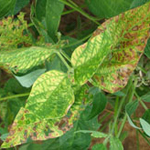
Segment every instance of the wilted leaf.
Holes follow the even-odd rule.
[[[0,52],[0,66],[4,67],[14,72],[15,73],[25,73],[34,67],[38,66],[44,63],[46,59],[47,59],[55,52],[53,51],[55,50],[46,48],[38,47],[32,47],[28,48],[23,48],[15,50],[9,51]]]

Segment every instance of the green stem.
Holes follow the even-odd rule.
[[[141,104],[145,110],[148,110],[147,106],[145,104],[136,92],[135,90],[135,94],[138,100]]]
[[[56,52],[56,53],[62,61],[69,71],[71,68],[68,64],[64,58],[60,53],[61,52]]]
[[[133,98],[136,87],[137,83],[137,80],[135,80],[135,82],[133,86],[131,84],[131,90],[128,91],[130,92],[129,95],[128,100],[129,98],[128,102],[131,102]],[[121,125],[119,129],[119,131],[117,135],[117,138],[119,138],[121,134],[122,131],[127,119],[127,115],[125,114]],[[132,78],[131,79],[132,81]]]
[[[125,114],[121,125],[118,132],[117,137],[118,138],[119,138],[123,129],[126,122],[127,117],[126,114]]]
[[[64,48],[68,48],[78,44],[86,40],[90,37],[91,37],[92,34],[90,34],[88,35],[82,39],[78,41],[63,47]]]
[[[142,135],[146,142],[150,145],[150,142],[144,134],[145,133],[142,133],[139,129],[138,132]]]
[[[140,150],[139,140],[139,136],[138,131],[136,128],[136,133],[137,145],[137,150]]]
[[[114,131],[117,124],[117,121],[120,113],[121,111],[121,109],[123,105],[126,98],[126,96],[123,97],[121,100],[117,113],[114,120],[114,123],[113,123],[112,130],[111,130],[111,133],[113,134]],[[132,86],[132,78],[131,77],[127,86],[126,93],[128,93],[131,86]],[[128,95],[128,94],[127,94]]]
[[[100,25],[99,22],[96,21],[96,19],[86,13],[79,7],[74,3],[72,2],[70,3],[65,0],[60,0],[61,2],[70,7],[82,14],[84,16],[98,25]]]
[[[16,98],[28,96],[30,93],[22,93],[24,94],[19,94],[11,96],[3,97],[5,98],[0,98],[0,101],[7,101],[5,100]]]
[[[71,60],[67,54],[62,50],[60,50],[60,52],[70,63],[71,61]]]

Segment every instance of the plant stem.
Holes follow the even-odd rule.
[[[121,125],[118,132],[117,137],[118,139],[120,137],[121,133],[126,122],[127,117],[126,114],[125,114]]]
[[[126,98],[126,96],[124,96],[121,100],[117,113],[115,117],[114,121],[111,132],[113,134],[114,131],[116,126],[119,115],[121,111],[121,109],[123,105]],[[131,77],[127,86],[126,93],[127,93],[129,92],[130,88],[132,85],[132,79]],[[119,133],[121,132],[120,130]],[[127,94],[125,94],[127,95],[129,94]],[[123,125],[122,124],[122,126],[123,126]]]
[[[139,129],[138,132],[142,135],[146,142],[150,145],[150,142],[144,134],[145,133],[142,133]]]
[[[138,100],[141,104],[145,110],[148,110],[147,106],[145,104],[136,92],[135,90],[135,94]]]
[[[91,37],[92,33],[88,35],[82,39],[76,42],[75,42],[63,47],[64,48],[68,48],[80,43],[86,40],[90,37]]]
[[[71,61],[71,60],[67,54],[62,50],[60,50],[60,52],[70,63]]]
[[[4,98],[0,98],[0,101],[7,101],[5,100],[16,98],[28,96],[30,93],[22,93],[24,94],[19,94],[5,97]]]
[[[69,71],[71,68],[68,64],[64,58],[60,53],[61,52],[56,52],[56,53],[62,61]]]
[[[136,128],[136,133],[137,145],[137,150],[140,150],[139,140],[139,136],[138,131]]]
[[[98,25],[100,25],[99,22],[95,21],[97,20],[91,16],[83,11],[80,7],[76,6],[78,5],[76,4],[75,3],[71,1],[72,2],[68,2],[65,0],[60,0],[61,2],[75,10],[82,14],[84,16]]]
[[[130,92],[129,95],[128,100],[129,98],[128,102],[131,102],[133,98],[135,91],[137,83],[137,81],[136,79],[134,85],[131,85],[131,90],[128,91]],[[125,114],[121,125],[119,131],[117,135],[117,138],[119,138],[121,134],[122,131],[127,119],[127,115]],[[132,78],[131,79],[132,81]],[[127,96],[128,96],[128,95],[127,94]]]

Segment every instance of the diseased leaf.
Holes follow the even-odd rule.
[[[53,71],[55,70],[51,71],[50,71],[40,76],[36,81],[33,86],[29,97],[26,105],[26,109],[28,109],[37,116],[41,119],[47,118],[50,119],[59,118],[64,116],[68,111],[71,106],[74,102],[74,96],[73,91],[71,87],[71,84],[66,74],[58,71]]]
[[[67,75],[61,72],[55,71],[49,71],[38,78],[36,82],[34,84],[26,105],[25,108],[22,108],[16,117],[12,126],[10,130],[10,134],[5,141],[2,146],[4,148],[17,145],[24,143],[30,138],[33,140],[45,140],[45,139],[58,137],[62,135],[67,131],[73,126],[73,119],[71,119],[73,115],[72,113],[66,116],[67,113],[69,109],[74,102],[74,96],[69,79],[68,79]]]
[[[28,30],[28,26],[27,22],[24,18],[25,14],[21,12],[18,16],[14,18],[14,16],[5,18],[1,20],[0,25],[0,50],[5,51],[6,49],[6,51],[23,47],[28,47],[32,45],[33,45],[33,40],[32,36]]]
[[[75,79],[76,83],[82,85],[93,76],[93,80],[94,80],[93,84],[100,87],[104,90],[112,93],[117,91],[123,88],[127,83],[128,78],[132,72],[135,68],[139,59],[142,54],[148,38],[149,36],[149,31],[150,15],[149,10],[150,3],[147,4],[119,15],[107,21],[98,28],[94,33],[92,38],[86,43],[78,47],[74,52],[71,59],[72,64],[74,68]]]
[[[34,67],[38,66],[44,63],[46,59],[47,59],[55,52],[53,51],[55,50],[46,48],[38,47],[31,47],[29,48],[23,48],[15,50],[9,51],[0,52],[0,66],[4,67],[10,70],[15,73],[25,73],[30,70]]]
[[[136,66],[143,52],[146,45],[149,34],[150,13],[146,13],[150,11],[150,3],[147,3],[147,4],[132,10],[118,16],[113,19],[116,20],[116,27],[118,26],[117,30],[122,29],[116,35],[115,44],[112,44],[111,50],[112,52],[107,55],[107,57],[99,67],[93,78],[94,82],[94,85],[96,85],[108,92],[113,93],[122,89],[127,83],[131,73],[132,73]],[[118,36],[118,41],[117,39]]]

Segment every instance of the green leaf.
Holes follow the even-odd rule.
[[[38,77],[43,74],[46,70],[47,69],[39,69],[23,76],[15,76],[14,74],[14,76],[19,82],[22,86],[27,88],[31,87]]]
[[[89,120],[94,117],[101,113],[105,108],[107,103],[107,99],[103,93],[101,92],[97,93],[95,96],[94,94],[93,101],[93,105],[92,110],[87,119]]]
[[[90,11],[95,15],[100,18],[109,18],[117,15],[130,9],[130,8],[134,8],[144,4],[150,0],[118,0],[120,1],[116,0],[104,0],[106,1],[100,0],[87,0],[85,1]]]
[[[24,7],[31,1],[29,0],[16,0],[16,4],[14,9],[14,13],[12,14],[16,14]]]
[[[92,148],[92,150],[107,150],[107,147],[105,145],[101,144],[95,144]]]
[[[56,42],[57,40],[56,35],[59,25],[61,16],[64,6],[65,5],[58,0],[37,0],[36,5],[36,18],[40,21],[42,22],[45,27],[46,30],[47,28],[47,31],[50,37]]]
[[[89,9],[92,13],[100,18],[109,18],[113,16],[118,15],[118,14],[123,12],[129,9],[132,1],[134,0],[110,0],[112,1],[108,0],[104,0],[106,1],[100,0],[86,0],[86,3]]]
[[[5,16],[10,12],[13,11],[14,5],[15,7],[16,0],[7,0],[7,2],[3,0],[0,0],[0,19]]]
[[[135,68],[137,63],[146,44],[146,42],[149,36],[148,31],[149,31],[150,13],[146,13],[149,11],[149,7],[150,3],[147,4],[132,10],[126,12],[107,21],[103,24],[93,33],[93,37],[86,43],[78,47],[73,53],[71,59],[72,64],[74,68],[74,74],[76,83],[81,85],[85,83],[94,75],[93,79],[94,81],[93,85],[98,86],[104,90],[112,93],[117,91],[123,88],[127,84],[128,78],[132,72]]]
[[[147,44],[145,48],[145,51],[144,52],[146,56],[150,59],[150,37],[147,42]]]
[[[131,116],[136,110],[139,104],[140,103],[136,100],[134,101],[133,101],[129,103],[125,106],[125,108],[127,115],[128,120],[130,125],[135,128],[137,129],[141,129],[135,125],[131,118]]]
[[[146,93],[146,94],[141,96],[141,99],[146,102],[150,102],[150,92]]]
[[[150,124],[146,121],[144,119],[140,118],[140,121],[142,128],[147,135],[150,136]]]
[[[147,109],[144,113],[142,117],[142,119],[143,119],[149,123],[150,125],[150,109]]]
[[[8,51],[0,52],[0,66],[4,67],[8,69],[16,74],[17,73],[25,73],[30,70],[34,67],[41,65],[45,62],[45,60],[49,58],[54,52],[54,51],[55,50],[46,48],[38,47],[31,47],[29,48],[24,48]]]
[[[124,150],[124,149],[121,142],[118,138],[112,137],[110,139],[110,150]]]
[[[95,138],[106,138],[108,135],[104,133],[97,131],[84,130],[80,130],[75,133],[91,133],[91,137],[92,136]]]
[[[68,79],[67,75],[61,72],[55,71],[49,71],[38,78],[36,82],[35,82],[33,86],[29,97],[26,104],[25,108],[21,108],[15,119],[11,129],[10,134],[5,141],[2,146],[4,148],[21,144],[25,142],[26,142],[29,137],[33,140],[45,140],[45,139],[58,137],[62,135],[68,130],[72,127],[72,123],[71,119],[70,121],[68,120],[72,117],[72,113],[71,112],[70,116],[65,116],[73,103],[74,103],[74,96],[69,79]]]

